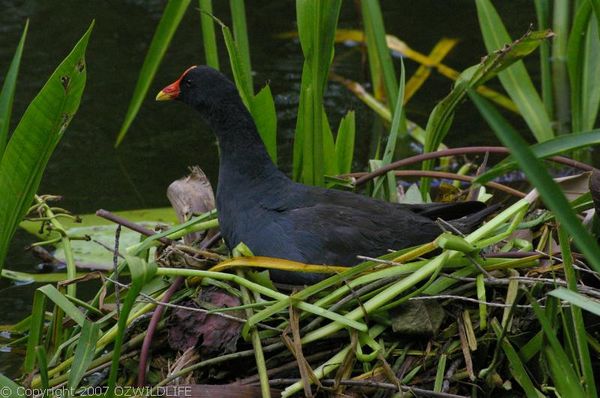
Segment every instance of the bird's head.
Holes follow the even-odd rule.
[[[192,66],[185,71],[176,81],[162,89],[156,96],[156,101],[179,100],[195,108],[203,113],[220,105],[231,98],[237,98],[238,94],[235,85],[226,77],[218,71],[207,66]]]

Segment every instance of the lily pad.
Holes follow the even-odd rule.
[[[110,221],[92,214],[80,216],[80,223],[64,218],[60,219],[61,223],[67,230],[69,236],[76,237],[90,236],[90,240],[72,240],[72,249],[76,263],[79,268],[96,269],[104,270],[113,268],[113,252],[115,244],[115,234],[117,225]],[[114,214],[152,230],[157,224],[172,225],[177,223],[176,215],[172,208],[159,208],[116,212]],[[126,248],[139,242],[142,238],[141,234],[122,227],[119,239],[119,250],[122,254]],[[40,234],[40,222],[23,221],[20,226],[28,232],[33,234],[42,239],[50,239],[59,235],[55,232],[49,232],[45,230]],[[65,254],[60,242],[56,247],[54,255],[59,261],[65,262]]]

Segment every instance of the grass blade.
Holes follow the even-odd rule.
[[[121,143],[138,112],[167,49],[170,42],[191,0],[169,0],[166,6],[154,35],[146,56],[141,70],[139,74],[135,89],[122,125],[116,139],[115,147]]]
[[[596,130],[590,131],[584,133],[558,136],[550,140],[540,143],[532,145],[530,148],[536,158],[541,159],[567,152],[592,145],[600,144],[600,129]],[[476,178],[473,183],[484,184],[499,176],[517,168],[518,164],[511,155],[504,160]]]
[[[497,319],[494,318],[491,322],[491,325],[497,337],[502,340],[499,342],[510,364],[510,369],[511,373],[515,379],[523,389],[528,398],[539,398],[545,396],[537,389],[536,389],[527,371],[518,354],[506,337],[502,338],[503,334],[502,329]]]
[[[253,82],[251,70],[251,62],[247,29],[245,6],[244,0],[230,0],[230,6],[232,18],[233,33],[239,54],[243,61],[241,66],[245,68],[245,74],[247,77],[248,90],[253,91]]]
[[[70,53],[57,68],[26,110],[15,130],[0,162],[0,268],[1,270],[8,247],[16,228],[30,207],[42,177],[46,165],[52,153],[78,109],[86,81],[85,52],[93,26],[93,22]]]
[[[476,88],[508,68],[514,66],[518,61],[532,52],[544,41],[553,35],[548,31],[527,32],[523,37],[506,46],[501,46],[499,50],[492,52],[479,63],[464,70],[458,78],[452,91],[441,101],[435,107],[429,117],[426,128],[426,138],[424,146],[424,152],[434,151],[443,141],[451,126],[456,107],[462,102],[468,91]],[[429,188],[429,178],[422,178],[420,187],[422,198],[426,199]],[[433,166],[433,160],[426,160],[422,166],[422,170],[431,170]]]
[[[355,135],[355,111],[349,111],[342,119],[339,126],[335,144],[335,148],[336,174],[345,174],[351,172],[354,151]]]
[[[206,66],[207,65],[215,69],[219,70],[219,64],[218,49],[215,32],[214,21],[212,17],[212,0],[199,0],[200,16],[202,35],[205,57]]]
[[[576,12],[568,43],[568,58],[567,58],[570,81],[571,97],[570,96],[572,115],[572,122],[573,132],[581,131],[582,127],[582,121],[584,116],[582,112],[583,92],[583,69],[587,56],[585,46],[587,29],[592,12],[592,8],[590,2],[582,2]]]
[[[45,308],[46,298],[49,298],[55,305],[80,326],[83,326],[86,321],[84,314],[61,293],[52,285],[47,284],[35,290],[33,304],[31,321],[29,331],[26,354],[24,362],[24,370],[28,372],[32,371],[34,367],[37,354],[36,348],[40,343],[41,332],[45,314]]]
[[[526,122],[534,135],[539,142],[551,139],[554,135],[549,117],[543,104],[522,62],[518,62],[498,75],[503,86],[517,106]],[[499,15],[490,0],[476,0],[476,3],[480,26],[486,47],[489,52],[493,51],[512,41]]]
[[[42,331],[42,328],[45,316],[45,303],[46,297],[39,289],[35,291],[33,301],[31,313],[31,318],[29,328],[27,347],[23,365],[24,372],[32,372],[35,366],[36,356],[37,358],[36,348],[39,344]]]
[[[70,369],[67,387],[72,390],[77,388],[89,366],[95,355],[95,347],[100,334],[99,323],[86,321],[83,326],[80,337],[77,344],[72,365]]]
[[[253,94],[253,88],[250,82],[249,68],[245,65],[245,61],[239,50],[238,45],[233,36],[230,29],[220,21],[216,20],[221,24],[222,32],[230,60],[230,64],[236,86],[241,97],[244,103],[249,110],[251,110]]]
[[[588,311],[600,317],[600,302],[589,298],[579,293],[569,290],[565,288],[558,288],[548,293],[548,294],[570,303]]]
[[[569,122],[571,118],[569,80],[568,69],[567,71],[569,28],[569,16],[571,5],[569,0],[555,0],[553,3],[553,30],[556,35],[552,43],[552,66],[554,90],[555,112],[558,133],[563,134],[569,131]],[[579,119],[579,115],[575,114],[575,119]]]
[[[130,271],[131,279],[131,284],[121,308],[118,323],[117,334],[114,342],[112,362],[108,382],[108,387],[107,391],[108,397],[113,397],[115,393],[115,389],[118,373],[122,345],[129,315],[136,301],[137,296],[145,284],[149,282],[154,277],[157,268],[155,263],[148,263],[139,257],[125,256],[126,263]]]
[[[584,254],[591,267],[600,272],[600,250],[597,243],[585,229],[574,213],[559,186],[551,177],[524,140],[487,100],[483,99],[475,93],[471,92],[470,97],[502,143],[511,149],[513,156],[527,176],[528,180],[537,188],[544,202],[573,238],[578,247]]]
[[[581,397],[585,395],[580,383],[577,375],[566,353],[560,344],[552,324],[542,309],[534,298],[527,292],[529,300],[540,323],[548,344],[543,348],[549,363],[555,385],[561,396],[570,397]]]
[[[405,138],[407,134],[406,121],[403,116],[404,110],[405,76],[405,71],[403,61],[401,67],[401,73],[400,82],[393,115],[390,131],[380,167],[384,167],[392,162],[395,151],[398,138]],[[389,186],[395,193],[396,187],[395,173],[388,173],[386,177],[377,179],[375,185],[373,192],[373,196],[376,197],[383,184],[384,180],[388,180]]]
[[[40,345],[36,347],[36,355],[38,362],[39,372],[41,380],[41,384],[42,388],[47,389],[49,388],[48,365],[47,357],[45,347]]]
[[[443,384],[446,367],[447,356],[446,354],[442,354],[438,363],[434,385],[433,391],[438,393],[442,391]]]
[[[236,86],[244,103],[251,113],[256,124],[259,133],[274,163],[277,163],[277,145],[276,140],[277,118],[274,102],[269,85],[265,86],[255,97],[252,85],[252,79],[249,66],[248,65],[249,59],[245,59],[238,42],[234,38],[229,28],[221,22],[217,21],[221,24],[223,36],[225,41]]]
[[[83,326],[86,320],[84,314],[64,295],[52,285],[48,284],[37,289],[42,293],[49,299],[57,306],[62,309],[67,316],[80,326]]]
[[[594,9],[594,13],[596,18],[598,27],[600,27],[600,0],[590,0]],[[600,39],[600,28],[598,31],[599,37]]]
[[[304,60],[301,88],[301,95],[298,115],[304,116],[298,118],[296,129],[299,144],[295,143],[294,154],[295,175],[300,177],[305,184],[324,186],[324,175],[330,167],[334,165],[335,151],[333,139],[324,110],[323,101],[324,90],[334,52],[334,44],[337,22],[341,6],[341,0],[326,1],[322,0],[297,0],[296,5],[298,29]]]
[[[540,47],[540,65],[541,77],[542,99],[549,117],[552,118],[554,113],[554,103],[552,83],[550,48],[550,43],[544,42]],[[537,28],[541,30],[549,28],[550,14],[550,0],[534,0],[538,25]]]
[[[5,77],[4,82],[0,91],[0,158],[1,160],[7,143],[13,103],[16,85],[21,59],[29,25],[29,20],[27,20],[23,32],[16,50],[8,70]]]
[[[375,46],[377,53],[378,63],[381,68],[383,77],[383,81],[389,105],[397,103],[397,97],[398,85],[390,52],[386,40],[385,27],[379,1],[361,1],[361,9],[365,28],[368,30],[367,37],[372,38],[372,42]]]
[[[588,397],[592,398],[597,396],[594,373],[593,367],[588,346],[587,332],[581,310],[582,307],[570,300],[564,300],[573,304],[570,309],[577,348],[577,352],[583,376],[584,384]],[[563,266],[569,289],[560,290],[569,294],[576,294],[577,288],[578,279],[573,265],[573,261],[568,234],[563,228],[559,226],[558,231],[559,242],[561,249],[563,261]],[[597,311],[596,315],[600,315],[600,302],[593,302],[594,307]],[[582,302],[589,300],[586,296]],[[553,292],[548,293],[553,295]]]
[[[254,97],[252,105],[252,115],[260,135],[271,158],[276,165],[277,163],[277,115],[273,97],[269,85],[265,85]]]
[[[588,130],[593,128],[597,119],[600,103],[600,80],[596,77],[600,75],[600,43],[598,21],[596,18],[590,18],[586,34],[585,47],[584,51],[586,55],[582,73],[582,91],[581,95],[582,101],[582,113],[583,117],[582,121],[581,130]]]

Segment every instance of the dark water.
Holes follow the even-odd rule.
[[[13,118],[13,126],[56,66],[83,33],[93,18],[97,22],[87,51],[88,81],[80,109],[48,165],[40,192],[64,195],[62,206],[82,214],[101,208],[115,210],[168,206],[165,191],[170,182],[185,174],[189,165],[199,164],[215,185],[218,167],[216,142],[192,111],[179,104],[154,102],[154,94],[189,66],[203,62],[202,43],[196,1],[188,10],[137,118],[120,148],[113,147],[150,40],[160,17],[165,2],[154,0],[105,1],[47,0],[0,0],[0,80],[7,69],[26,19],[31,20],[17,88]],[[293,1],[248,0],[246,4],[255,86],[270,81],[279,116],[280,164],[289,171],[291,146],[303,58],[297,42],[274,39],[275,34],[295,29],[295,6]],[[458,70],[476,63],[485,52],[480,36],[475,7],[473,0],[381,0],[387,31],[407,42],[413,49],[426,53],[444,36],[459,38],[460,43],[444,62]],[[358,125],[357,148],[369,148],[369,134],[374,115],[338,84],[330,83],[325,104],[334,130],[341,116],[349,109],[356,109]],[[469,104],[464,104],[458,113],[447,141],[451,145],[491,144],[496,142],[485,124]],[[29,313],[34,286],[15,286],[1,280],[0,324],[16,322]],[[450,90],[451,82],[434,72],[425,85],[408,106],[408,117],[424,126],[431,108]],[[532,1],[525,0],[495,1],[513,37],[519,37],[535,19]],[[335,50],[340,59],[335,64],[336,73],[366,83],[366,68],[357,49],[341,45]],[[10,269],[31,271],[36,261],[22,250],[29,240],[23,233],[18,233],[6,265]],[[343,4],[339,28],[359,28],[355,3],[348,0]],[[14,371],[14,352],[0,355],[0,371]],[[215,1],[214,14],[229,24],[227,1]],[[221,68],[229,73],[225,49],[221,42]],[[362,150],[357,153],[357,168],[367,159],[367,152]],[[418,67],[411,61],[405,61],[409,76]],[[537,66],[537,56],[527,62],[533,71]]]

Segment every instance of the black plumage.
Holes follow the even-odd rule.
[[[177,99],[195,108],[209,125],[217,137],[220,149],[219,181],[217,191],[217,206],[221,231],[228,247],[233,248],[243,241],[256,255],[283,258],[307,263],[350,266],[358,263],[357,255],[381,256],[391,249],[396,250],[432,241],[442,232],[434,220],[441,218],[449,221],[465,233],[480,223],[490,211],[482,202],[438,203],[418,205],[394,204],[369,198],[358,194],[303,185],[294,182],[276,168],[267,153],[251,116],[244,105],[233,83],[216,70],[203,66],[191,67],[174,83],[164,89],[156,99]],[[317,275],[273,271],[271,275],[274,280],[290,283],[310,283],[320,279]]]

